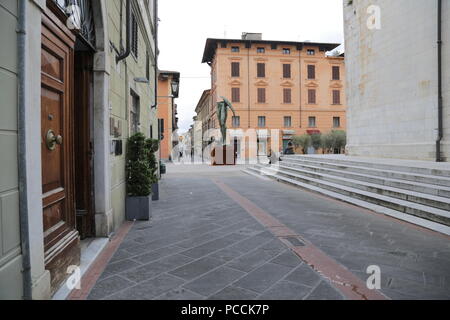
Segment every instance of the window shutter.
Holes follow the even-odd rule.
[[[135,57],[138,58],[138,26],[136,18],[133,13],[132,18],[132,31],[131,29],[132,34],[131,45],[131,49]]]
[[[231,71],[232,75],[230,76],[235,77],[239,77],[240,75],[240,66],[239,62],[232,62],[231,67],[232,70]]]
[[[333,104],[340,104],[340,91],[338,90],[333,90]]]
[[[340,80],[340,67],[338,66],[333,66],[332,69],[332,79],[335,80]]]
[[[240,88],[232,88],[232,102],[240,102]]]
[[[315,104],[316,102],[316,90],[314,89],[309,89],[308,92],[308,103],[311,104]]]
[[[283,90],[283,103],[291,103],[291,89],[286,88],[284,89]]]
[[[314,79],[316,78],[315,73],[315,65],[308,65],[308,79]]]
[[[258,88],[257,91],[258,99],[258,103],[265,103],[266,99],[265,90],[265,88]]]
[[[291,78],[291,65],[289,64],[283,64],[283,77],[286,78]]]
[[[257,66],[257,77],[264,78],[265,76],[265,64],[263,63],[258,63]]]

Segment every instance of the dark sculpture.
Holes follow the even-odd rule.
[[[230,108],[233,113],[233,116],[235,116],[235,111],[230,101],[224,97],[220,97],[224,100],[217,103],[217,117],[219,121],[220,128],[222,135],[222,144],[225,145],[226,143],[226,133],[227,129],[226,124],[228,113],[228,108]]]

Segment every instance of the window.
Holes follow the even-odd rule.
[[[257,102],[260,103],[265,103],[266,101],[266,92],[265,88],[258,88],[257,91]]]
[[[316,117],[312,116],[311,117],[310,116],[308,120],[309,126],[309,127],[314,128],[316,127]]]
[[[240,88],[232,88],[232,102],[240,102]]]
[[[257,49],[257,53],[265,53],[265,48],[261,47],[258,47]]]
[[[340,128],[341,126],[340,121],[340,117],[333,117],[333,127],[336,128]]]
[[[257,77],[260,78],[264,78],[265,76],[265,63],[257,63]]]
[[[316,104],[316,90],[314,89],[309,89],[308,92],[308,104]]]
[[[238,62],[232,62],[231,65],[231,76],[234,77],[240,77],[240,63]]]
[[[236,46],[232,46],[234,47],[231,47],[231,51],[234,52],[239,52],[240,50],[240,48]]]
[[[288,48],[283,48],[282,52],[284,53],[282,54],[290,54],[290,49]]]
[[[307,55],[311,55],[309,56],[315,55],[315,50],[311,49],[308,49],[307,51]]]
[[[164,119],[158,119],[158,136],[159,140],[163,140],[164,138],[164,130],[165,132],[164,125]]]
[[[137,21],[134,14],[132,14],[132,22],[131,20],[132,27],[131,34],[132,32],[131,46],[131,50],[133,54],[137,59],[138,57],[138,26]]]
[[[307,73],[308,79],[315,79],[316,75],[315,77],[315,65],[308,65],[307,69]]]
[[[146,53],[146,79],[149,80],[150,80],[150,59],[148,51]]]
[[[291,78],[291,64],[283,64],[283,78]]]
[[[338,66],[333,66],[332,69],[332,79],[335,80],[340,80],[340,67]]]
[[[292,125],[291,116],[285,116],[284,119],[284,127],[286,128],[290,128]]]
[[[291,102],[291,89],[289,88],[284,88],[283,91],[283,103],[288,104],[292,103]]]
[[[340,99],[340,90],[333,90],[333,103],[334,105],[338,105],[341,104]]]
[[[140,121],[139,123],[140,113],[139,98],[136,94],[131,94],[132,100],[132,102],[130,110],[130,130],[131,135],[135,134],[135,133],[139,132]]]
[[[258,127],[266,127],[266,117],[264,116],[258,116]]]
[[[240,116],[232,116],[232,124],[233,128],[239,128],[240,126]]]

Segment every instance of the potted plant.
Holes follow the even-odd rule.
[[[148,151],[148,157],[150,172],[150,177],[152,188],[152,200],[155,201],[159,200],[159,188],[157,170],[158,172],[158,163],[155,154],[158,151],[159,147],[159,140],[153,139],[147,139],[146,142],[147,147]]]
[[[126,186],[127,190],[126,205],[126,220],[149,220],[151,216],[151,196],[152,184],[151,169],[149,163],[149,146],[144,135],[141,133],[137,133],[128,138],[126,158],[126,173],[127,181]]]

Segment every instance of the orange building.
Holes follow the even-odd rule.
[[[210,93],[212,109],[209,115],[210,122],[215,120],[215,104],[224,96],[231,101],[236,111],[236,117],[229,116],[227,125],[229,129],[256,130],[258,155],[264,155],[277,144],[271,143],[271,129],[279,129],[277,151],[284,150],[293,136],[308,133],[327,133],[332,130],[346,130],[345,83],[344,56],[333,56],[325,54],[337,48],[340,44],[328,43],[274,41],[262,40],[261,34],[250,34],[244,33],[241,39],[207,39],[202,62],[211,66],[211,87]],[[242,138],[232,132],[239,154],[242,147]]]
[[[167,161],[173,160],[172,151],[174,147],[178,144],[178,137],[177,132],[178,126],[177,105],[174,103],[179,94],[179,87],[180,73],[173,71],[159,71],[158,78],[158,95],[157,99],[158,103],[158,118],[160,137],[161,142],[160,151],[161,159]]]

